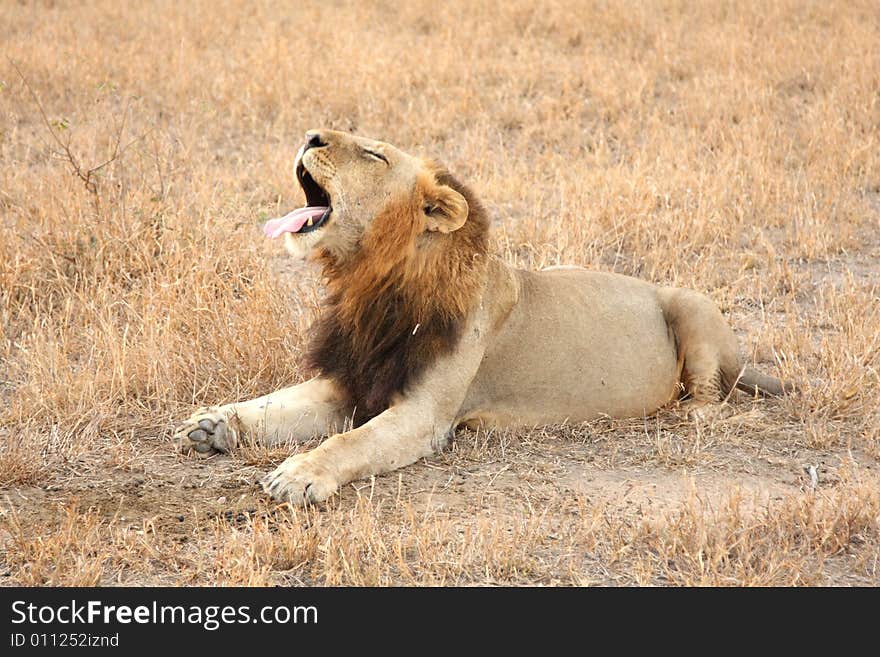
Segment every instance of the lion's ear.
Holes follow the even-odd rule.
[[[448,233],[459,229],[465,222],[468,216],[469,209],[468,204],[463,195],[448,186],[436,183],[425,196],[423,211],[426,217],[427,230],[444,233]]]

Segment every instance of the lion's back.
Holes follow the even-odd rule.
[[[484,417],[488,408],[505,424],[516,418],[521,424],[589,420],[599,415],[628,416],[651,413],[673,397],[678,374],[674,341],[667,328],[654,285],[630,277],[578,268],[557,268],[540,272],[514,271],[518,284],[518,299],[502,326],[493,334],[468,398],[469,410]]]

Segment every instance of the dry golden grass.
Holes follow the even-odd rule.
[[[590,584],[880,584],[880,303],[880,9],[875,2],[574,2],[328,3],[208,2],[0,3],[0,357],[0,582],[32,584]],[[804,394],[780,401],[734,399],[717,420],[692,425],[671,411],[643,420],[459,436],[452,450],[428,462],[347,489],[324,510],[293,511],[267,506],[253,482],[287,451],[244,448],[232,456],[195,462],[173,454],[168,429],[195,405],[250,397],[304,378],[297,359],[321,294],[315,272],[287,261],[258,232],[259,221],[299,203],[290,165],[303,132],[312,126],[351,130],[441,159],[480,194],[494,216],[494,246],[510,263],[529,268],[572,262],[708,291],[731,318],[749,358],[763,369],[805,382]],[[814,491],[801,468],[818,465],[820,484]]]

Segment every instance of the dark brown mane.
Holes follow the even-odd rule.
[[[320,256],[328,282],[329,293],[324,311],[310,330],[312,337],[307,354],[307,363],[340,385],[356,408],[354,421],[359,424],[379,414],[438,357],[451,352],[459,341],[466,318],[477,301],[485,275],[488,241],[488,220],[484,209],[469,189],[443,170],[435,172],[437,183],[451,187],[464,196],[469,206],[468,218],[461,228],[447,234],[426,232],[419,190],[372,221],[352,261],[340,263],[327,254]]]

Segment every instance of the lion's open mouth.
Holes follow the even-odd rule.
[[[306,197],[306,206],[298,209],[280,218],[268,221],[263,228],[269,238],[275,238],[285,233],[293,233],[302,234],[316,230],[324,225],[332,213],[332,208],[329,194],[318,184],[307,170],[300,160],[296,167],[296,175]]]

